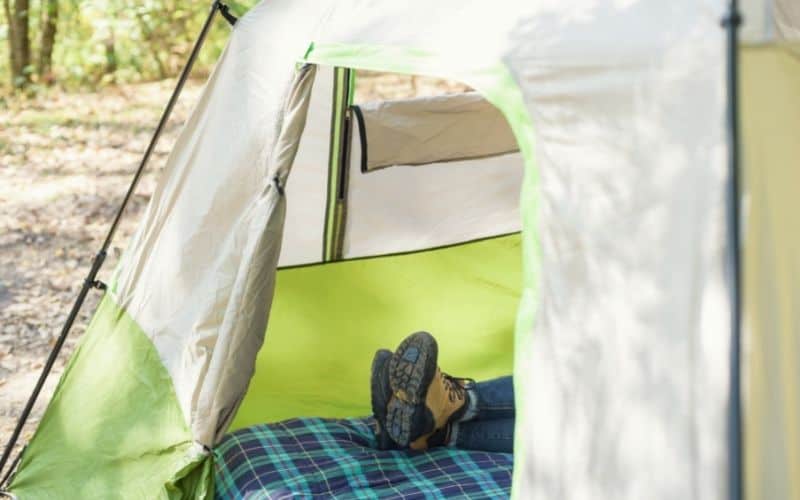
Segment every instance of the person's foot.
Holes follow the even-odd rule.
[[[410,443],[409,448],[416,451],[423,451],[435,447],[448,445],[450,441],[452,432],[453,424],[448,423],[443,428],[437,429],[431,433],[420,437]]]
[[[457,420],[465,413],[469,405],[469,397],[466,389],[467,381],[463,379],[457,379],[441,372],[437,365],[438,347],[434,338],[428,332],[418,332],[406,338],[392,356],[389,367],[389,379],[393,395],[388,404],[386,426],[389,436],[401,447],[410,446],[412,442],[432,436],[437,430],[442,429],[449,423]]]
[[[376,423],[375,438],[376,436],[376,445],[379,450],[386,450],[398,448],[386,431],[386,426],[387,408],[392,395],[392,391],[389,380],[389,362],[392,356],[392,352],[385,349],[379,349],[375,354],[372,362],[371,371],[371,400],[372,410]]]
[[[426,332],[417,332],[404,339],[392,356],[389,365],[389,378],[391,388],[394,394],[389,403],[387,411],[387,430],[392,439],[402,447],[407,447],[413,439],[434,430],[432,417],[424,408],[425,396],[436,372],[438,353],[438,346],[433,336]]]

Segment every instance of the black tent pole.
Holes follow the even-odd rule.
[[[742,266],[740,210],[740,182],[739,85],[738,54],[738,30],[742,21],[737,0],[729,0],[728,11],[723,21],[727,36],[727,131],[729,184],[728,189],[728,235],[731,305],[731,340],[729,365],[730,371],[730,406],[728,427],[729,443],[729,499],[734,500],[743,500],[744,496],[744,449],[743,440],[744,436],[741,374],[742,316]]]
[[[0,472],[1,474],[8,460],[46,380],[61,350],[71,328],[91,288],[105,289],[105,285],[96,279],[97,274],[102,266],[119,223],[163,131],[207,35],[217,12],[222,10],[226,19],[232,26],[237,20],[228,11],[228,7],[219,1],[215,0],[195,42],[186,64],[180,74],[175,88],[165,108],[126,193],[114,218],[101,248],[94,258],[91,267],[57,340],[50,353],[37,382],[18,420],[15,428],[7,443],[0,461]],[[4,482],[10,475],[10,469],[3,478]]]

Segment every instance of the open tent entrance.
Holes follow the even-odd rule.
[[[502,114],[476,92],[379,102],[353,102],[353,71],[309,64],[297,67],[275,119],[267,145],[253,149],[251,140],[226,131],[230,156],[212,153],[191,157],[191,175],[177,166],[166,170],[142,223],[112,280],[87,334],[76,351],[10,483],[10,490],[22,496],[60,497],[66,487],[84,497],[104,496],[109,491],[135,498],[161,496],[248,497],[252,491],[294,491],[326,497],[364,490],[380,495],[421,496],[459,492],[492,498],[509,495],[513,465],[512,455],[436,447],[426,454],[377,450],[369,419],[359,418],[370,414],[369,367],[377,348],[393,347],[410,332],[429,329],[440,342],[439,364],[451,375],[485,379],[512,373],[515,324],[522,286],[520,199],[524,163]],[[215,103],[212,85],[186,128],[210,133],[204,114],[232,108]],[[262,125],[260,112],[240,113],[253,129]],[[180,160],[187,142],[180,142],[171,158]],[[219,96],[238,100],[242,95],[219,91]],[[163,240],[147,229],[157,224]],[[344,420],[294,417],[351,417]],[[220,177],[209,184],[208,171]],[[75,485],[74,477],[92,477]]]
[[[287,211],[275,291],[266,336],[250,386],[230,429],[301,416],[348,417],[370,414],[369,365],[377,348],[394,348],[405,335],[420,330],[431,331],[440,343],[439,365],[449,373],[481,380],[512,373],[515,320],[521,292],[521,264],[519,198],[524,166],[512,133],[502,114],[475,91],[364,103],[355,92],[355,70],[319,66],[302,69],[316,74],[308,99],[308,111],[295,160],[285,184]]]
[[[364,420],[340,434],[313,417],[299,429],[288,422],[249,426],[303,415],[352,417],[369,413],[368,366],[375,348],[392,345],[412,330],[428,329],[441,340],[441,366],[455,375],[485,378],[511,371],[511,328],[516,317],[517,431],[515,497],[741,498],[743,475],[749,498],[785,498],[798,491],[798,454],[785,436],[797,436],[798,404],[791,377],[797,373],[797,231],[793,231],[797,148],[798,16],[785,7],[791,0],[747,4],[742,44],[738,42],[739,2],[698,9],[695,2],[638,2],[634,5],[537,6],[502,9],[480,2],[419,8],[361,3],[263,2],[240,21],[167,165],[142,221],[108,286],[96,279],[115,229],[220,3],[215,2],[134,178],[39,380],[43,382],[90,288],[107,292],[20,461],[8,487],[20,498],[193,497],[247,497],[213,467],[222,464],[248,488],[312,496],[311,480],[328,488],[342,484],[372,490],[386,482],[384,455],[376,458]],[[482,93],[370,103],[352,102],[353,72],[345,68],[446,75],[468,82]],[[425,465],[468,498],[462,482],[487,469],[468,460],[456,479],[439,466],[462,451],[439,447],[427,454],[395,455],[395,471]],[[226,449],[241,457],[236,435],[249,433],[260,457],[243,466],[228,463]],[[39,392],[37,385],[0,462],[3,467]],[[497,498],[510,490],[511,455],[504,454],[505,485],[477,496]],[[326,447],[343,434],[357,452],[332,455]],[[746,233],[740,238],[740,193],[746,195]],[[286,445],[316,445],[313,458],[301,447],[288,457]],[[507,131],[510,123],[525,161],[524,183],[521,159]],[[741,358],[742,310],[747,321],[745,358]],[[742,120],[738,120],[739,56],[741,60]],[[412,470],[407,483],[431,485]],[[322,462],[339,468],[334,477],[319,469]],[[262,471],[271,466],[275,480],[262,483]],[[736,189],[742,171],[745,191]],[[256,432],[269,427],[290,432]]]

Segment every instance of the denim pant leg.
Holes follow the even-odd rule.
[[[456,427],[455,446],[461,449],[469,450],[493,452],[513,453],[515,414],[513,384],[513,379],[510,375],[491,380],[477,383],[475,389],[477,396],[477,414],[471,420],[458,423]]]
[[[514,432],[515,418],[506,418],[505,419],[483,420],[475,420],[463,422],[457,424],[455,440],[455,446],[460,449],[478,451],[509,453],[513,453]]]
[[[478,411],[473,420],[513,419],[515,415],[513,381],[512,376],[507,376],[476,383],[476,391],[478,396],[477,407]]]

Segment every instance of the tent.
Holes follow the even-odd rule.
[[[300,415],[344,416],[368,413],[367,373],[371,352],[413,330],[426,327],[441,338],[444,365],[476,378],[514,371],[517,403],[513,493],[517,498],[800,499],[800,398],[796,382],[800,369],[800,243],[795,186],[800,185],[800,10],[792,0],[747,0],[732,59],[726,59],[725,3],[721,1],[600,0],[497,2],[457,1],[385,3],[359,1],[272,0],[257,5],[236,23],[226,49],[172,152],[150,204],[7,489],[20,498],[108,498],[207,497],[213,495],[212,450],[229,429]],[[428,75],[463,81],[475,93],[351,106],[354,69]],[[743,237],[741,289],[737,273],[736,203],[730,203],[729,160],[735,157],[737,135],[727,136],[730,124],[741,124]],[[744,312],[742,378],[739,382],[737,317]],[[737,81],[740,94],[738,120],[726,90]],[[729,18],[727,34],[736,34],[737,18]]]

